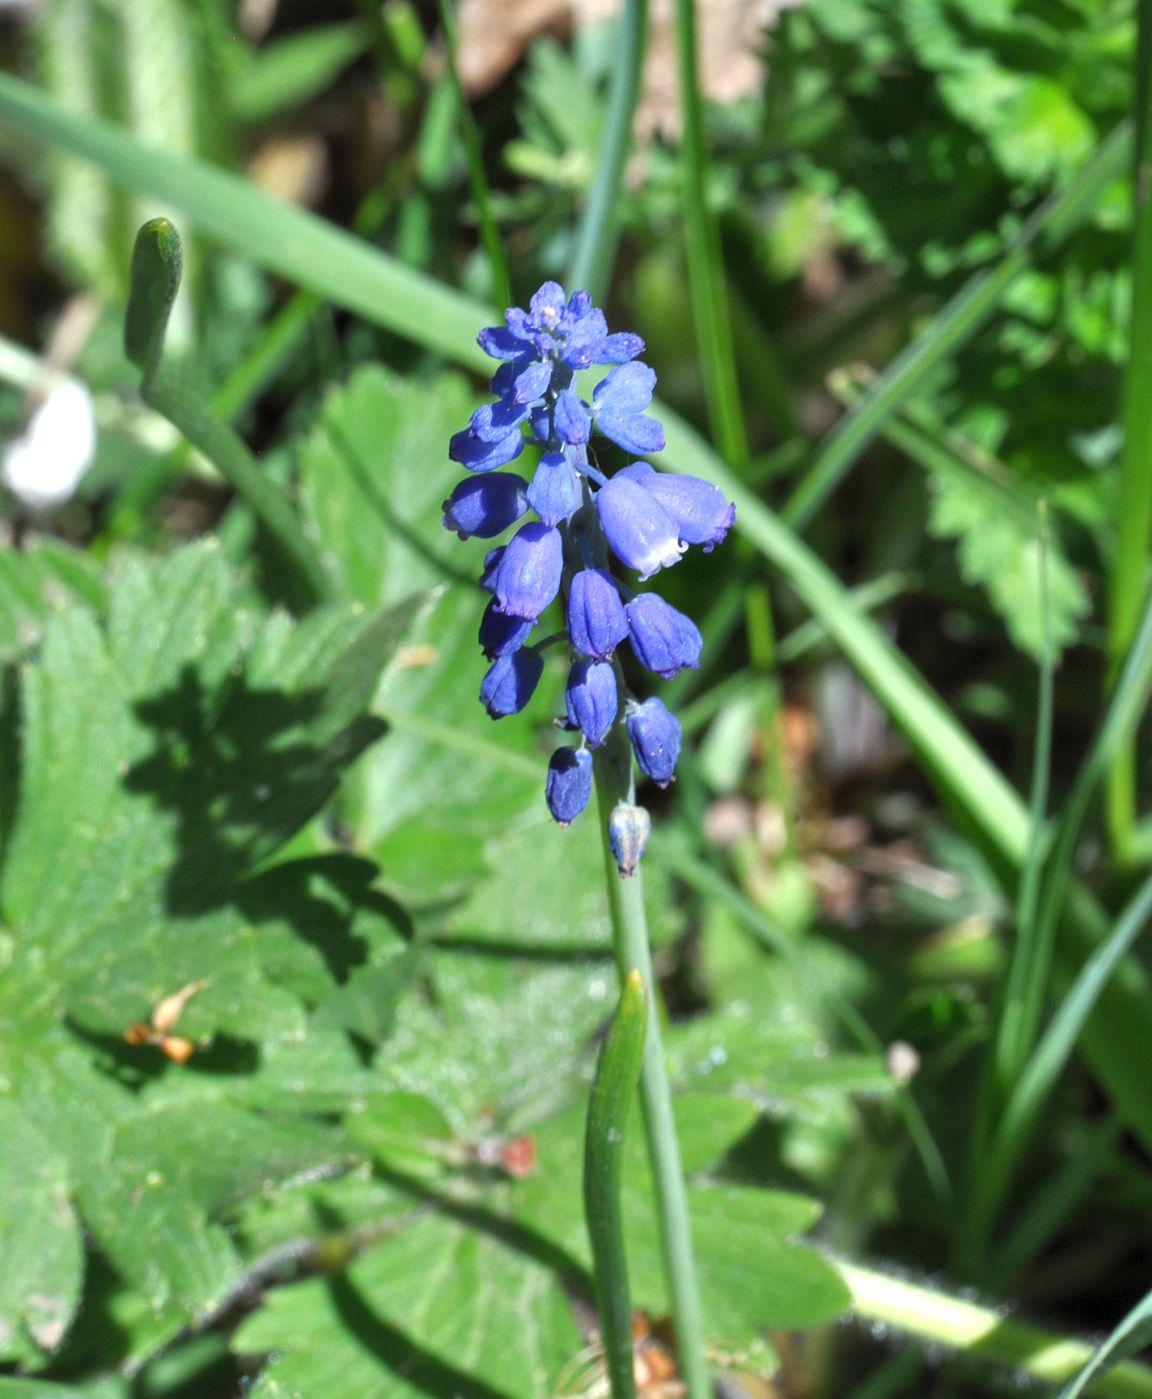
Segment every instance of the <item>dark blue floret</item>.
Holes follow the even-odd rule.
[[[494,592],[496,572],[507,547],[502,545],[489,550],[485,557],[483,570],[478,581],[482,588],[490,592]]]
[[[575,574],[570,581],[567,608],[567,618],[569,637],[573,647],[580,654],[601,660],[607,659],[628,634],[628,625],[623,603],[610,574],[603,570],[585,569]]]
[[[549,763],[545,791],[546,799],[551,815],[562,827],[570,824],[587,806],[591,793],[593,773],[592,757],[588,750],[561,748],[553,753]]]
[[[626,725],[638,766],[642,772],[663,788],[673,780],[681,746],[681,729],[678,721],[658,698],[653,697],[636,706],[626,719]]]
[[[535,625],[532,621],[514,617],[498,611],[494,600],[488,604],[482,617],[478,637],[483,654],[489,659],[512,653],[524,645]]]
[[[625,609],[633,651],[642,666],[670,680],[684,668],[698,668],[702,647],[701,634],[691,619],[670,605],[657,594],[645,592],[628,603]]]
[[[543,671],[543,661],[535,651],[522,649],[509,654],[499,656],[490,667],[481,685],[480,698],[493,720],[520,712],[532,697]]]
[[[469,537],[492,538],[516,522],[528,509],[527,484],[522,478],[511,473],[495,472],[465,479],[458,484],[449,498],[442,503],[445,528],[456,531],[461,540]]]
[[[565,390],[558,395],[553,416],[554,429],[561,442],[572,445],[586,443],[590,440],[592,424],[592,416],[586,405],[570,390]]]
[[[562,453],[549,453],[542,456],[527,492],[527,503],[537,514],[545,525],[555,526],[568,519],[581,503],[580,485],[573,467]]]
[[[450,440],[449,457],[471,471],[479,473],[488,472],[503,466],[518,457],[524,446],[524,439],[519,429],[496,441],[483,441],[469,429],[456,433]]]
[[[499,610],[513,616],[535,621],[554,599],[559,591],[563,568],[563,548],[559,531],[541,524],[531,523],[521,527],[510,541],[492,573],[492,587]]]
[[[583,735],[591,747],[598,747],[604,740],[616,719],[619,706],[615,669],[610,663],[580,659],[571,667],[566,693],[566,706],[569,725]]]

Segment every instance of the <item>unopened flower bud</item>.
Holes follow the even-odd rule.
[[[542,673],[543,661],[536,652],[522,649],[509,654],[499,656],[488,670],[480,688],[480,698],[492,719],[510,716],[521,711],[531,699]]]
[[[620,803],[615,806],[609,819],[608,830],[609,844],[621,877],[629,877],[633,875],[644,853],[651,828],[651,819],[645,807]]]
[[[615,671],[611,663],[582,660],[576,662],[571,668],[566,694],[566,703],[568,719],[573,728],[581,732],[591,747],[596,748],[603,742],[616,718],[619,706]]]
[[[681,745],[681,729],[678,721],[658,698],[653,697],[638,705],[626,719],[626,725],[638,765],[643,773],[663,788],[673,780]]]
[[[580,654],[605,661],[628,635],[628,624],[623,603],[611,575],[604,570],[584,569],[574,575],[570,585],[567,606],[568,631],[573,646]]]
[[[570,824],[587,806],[591,794],[593,771],[592,755],[584,749],[559,748],[553,754],[549,763],[545,790],[546,800],[553,819],[562,826]]]
[[[633,652],[642,665],[669,680],[685,668],[698,668],[702,646],[701,634],[693,622],[655,593],[645,593],[634,598],[625,608]]]
[[[562,541],[558,530],[536,523],[531,523],[522,527],[511,539],[493,573],[493,588],[499,610],[513,616],[535,621],[553,600],[559,590],[563,566]]]

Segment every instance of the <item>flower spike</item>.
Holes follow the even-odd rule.
[[[645,342],[630,332],[608,333],[607,320],[586,291],[566,292],[553,280],[540,286],[526,308],[508,308],[502,325],[481,330],[477,343],[499,364],[492,378],[493,400],[474,411],[467,428],[452,437],[448,456],[476,475],[461,482],[444,502],[444,524],[463,538],[494,539],[516,524],[516,534],[487,553],[479,584],[492,595],[478,629],[481,648],[490,662],[480,696],[493,719],[523,711],[543,677],[543,647],[566,637],[571,655],[563,725],[581,735],[579,748],[558,748],[549,762],[545,791],[549,811],[561,826],[579,817],[591,797],[594,749],[627,736],[641,773],[663,787],[673,779],[681,745],[680,723],[657,697],[638,702],[620,690],[624,677],[614,652],[626,638],[642,667],[666,679],[700,663],[702,640],[696,624],[653,591],[634,595],[609,569],[609,553],[644,580],[678,562],[691,545],[710,553],[733,525],[734,507],[711,482],[663,473],[641,460],[613,472],[591,449],[596,434],[634,456],[649,456],[664,448],[664,428],[649,413],[657,376],[640,358]],[[650,820],[641,806],[619,803],[609,819],[609,841],[622,877],[634,872],[646,842]],[[527,645],[538,619],[560,595],[567,629],[534,647]],[[541,453],[537,466],[522,476],[498,469],[519,458],[527,445]],[[608,367],[588,401],[580,395],[576,375],[595,366]],[[520,523],[530,510],[537,519]]]

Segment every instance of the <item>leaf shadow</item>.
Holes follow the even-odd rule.
[[[331,1277],[328,1284],[332,1301],[346,1328],[369,1351],[391,1370],[425,1393],[440,1399],[508,1399],[507,1393],[493,1388],[417,1344],[398,1327],[382,1318],[373,1310],[347,1272]]]
[[[135,704],[137,718],[156,734],[155,748],[131,767],[123,779],[126,790],[149,797],[158,809],[175,814],[177,855],[167,875],[165,890],[167,909],[173,916],[195,916],[233,901],[242,880],[320,811],[337,787],[341,770],[386,730],[382,720],[365,715],[331,732],[324,731],[329,698],[321,687],[299,691],[250,688],[243,674],[232,681],[218,697],[206,691],[200,672],[187,665],[173,688]]]

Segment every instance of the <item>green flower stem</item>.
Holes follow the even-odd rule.
[[[648,0],[628,0],[617,22],[612,76],[604,118],[602,146],[577,233],[569,271],[569,289],[588,289],[597,303],[601,300],[609,281],[617,240],[620,186],[630,145],[644,52],[648,17]]]
[[[636,1399],[630,1300],[620,1193],[625,1132],[641,1068],[648,1014],[646,986],[635,968],[626,974],[618,1008],[602,1051],[590,1099],[585,1144],[584,1194],[587,1225],[591,1245],[604,1351],[614,1399]]]
[[[652,991],[648,999],[648,1022],[640,1078],[641,1103],[680,1370],[687,1399],[712,1399],[704,1356],[703,1328],[687,1198],[657,1011],[641,876],[639,872],[628,878],[621,878],[607,840],[608,821],[617,802],[632,800],[631,755],[623,725],[617,725],[594,761],[616,959],[623,988],[634,969]]]
[[[142,384],[141,391],[143,399],[171,422],[187,440],[210,460],[253,512],[273,540],[296,585],[299,604],[303,609],[332,599],[335,590],[288,499],[262,469],[238,435],[216,418],[197,395],[173,376],[164,372]]]
[[[1074,1377],[1092,1357],[1093,1347],[1002,1316],[997,1311],[841,1260],[834,1260],[834,1265],[852,1294],[852,1311],[858,1317],[892,1326],[906,1333],[1017,1370],[1031,1378],[1046,1383],[1062,1383]],[[1152,1399],[1152,1369],[1127,1362],[1117,1366],[1097,1381],[1093,1391],[1106,1399]]]

